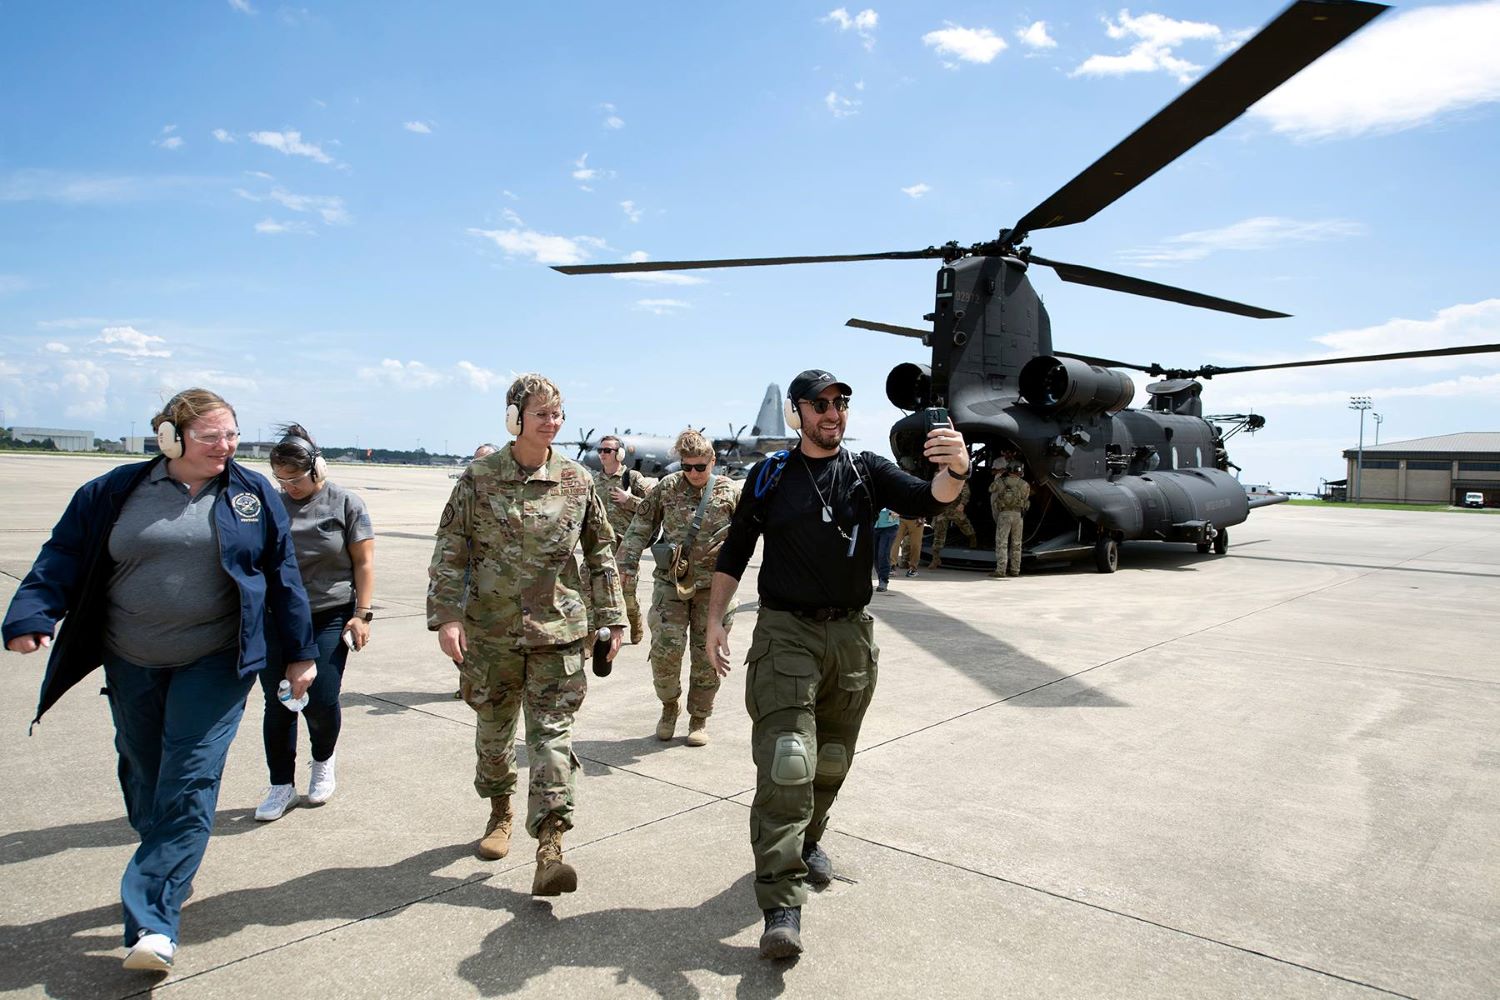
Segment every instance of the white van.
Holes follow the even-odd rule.
[[[1463,502],[1463,506],[1467,508],[1484,508],[1484,493],[1477,491],[1470,491],[1465,493]]]

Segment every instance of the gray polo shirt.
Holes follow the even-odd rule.
[[[127,499],[111,532],[107,549],[115,567],[108,585],[105,637],[105,649],[129,662],[146,667],[176,667],[236,646],[239,640],[240,602],[237,587],[222,567],[212,509],[222,486],[218,477],[206,484],[195,497],[167,474],[167,462],[160,462]]]
[[[359,496],[329,481],[321,490],[304,500],[298,501],[283,493],[282,500],[291,524],[291,533],[302,578],[312,612],[318,612],[346,606],[354,601],[353,570],[348,545],[373,538],[374,534],[366,507]]]

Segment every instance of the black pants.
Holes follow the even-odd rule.
[[[353,612],[353,604],[312,613],[312,625],[318,650],[317,676],[309,690],[309,703],[300,715],[307,720],[313,760],[325,761],[333,755],[341,727],[340,690],[349,648],[342,642],[342,633]],[[271,784],[294,784],[299,714],[288,710],[278,700],[277,687],[285,675],[285,661],[277,643],[273,640],[274,626],[268,626],[268,662],[260,677],[266,701],[263,724],[263,737]]]

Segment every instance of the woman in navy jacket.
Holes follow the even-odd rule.
[[[35,722],[70,687],[103,663],[119,758],[119,775],[129,820],[142,840],[121,881],[128,968],[166,970],[174,963],[180,913],[208,843],[225,760],[256,674],[265,666],[267,610],[289,655],[286,675],[299,697],[316,675],[310,615],[281,502],[266,479],[233,463],[238,437],[234,411],[220,396],[203,389],[188,389],[173,397],[153,420],[164,457],[117,468],[79,488],[10,605],[2,627],[6,649],[25,654],[52,645]]]

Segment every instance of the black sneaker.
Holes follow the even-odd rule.
[[[800,906],[790,907],[775,907],[764,910],[765,928],[760,939],[760,957],[764,959],[784,959],[796,957],[802,953],[800,934]]]
[[[801,858],[807,869],[805,880],[808,884],[815,886],[825,886],[830,883],[833,872],[831,861],[828,856],[817,843],[805,843],[801,853]]]
[[[886,592],[888,588],[887,582],[881,581],[876,588],[876,592]]]
[[[917,570],[913,569],[908,569],[905,576],[909,578],[918,576]]]

